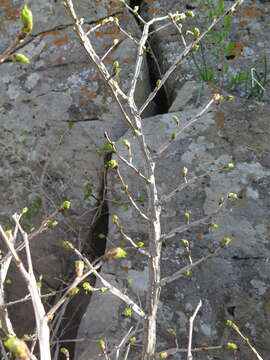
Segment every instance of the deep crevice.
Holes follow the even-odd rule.
[[[158,61],[155,53],[151,45],[151,41],[147,40],[147,46],[149,49],[146,54],[146,59],[148,67],[150,81],[151,91],[155,89],[157,82],[162,76],[159,70]],[[169,103],[167,93],[163,85],[156,95],[153,101],[156,106],[156,110],[157,114],[163,114],[168,112],[169,107]],[[143,3],[143,0],[130,0],[130,5],[133,9],[135,6],[139,6],[139,14]],[[142,25],[138,19],[134,17],[137,23],[142,31]],[[149,30],[152,31],[151,27]]]

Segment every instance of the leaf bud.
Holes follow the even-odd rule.
[[[104,256],[106,260],[111,260],[116,259],[125,258],[127,254],[126,251],[119,247],[118,247],[116,248],[115,248],[107,252]]]
[[[75,287],[71,289],[68,294],[70,297],[74,296],[79,292],[79,288],[77,287]]]
[[[166,359],[168,357],[168,353],[166,352],[161,352],[159,355],[160,359]]]
[[[199,28],[195,27],[193,31],[193,34],[196,40],[197,39],[199,38],[201,33]]]
[[[238,197],[236,193],[228,193],[228,198],[237,199],[238,199]]]
[[[223,238],[223,239],[220,243],[220,247],[223,248],[229,245],[232,241],[232,239],[227,237]]]
[[[7,349],[16,356],[17,359],[22,360],[28,360],[30,355],[30,353],[28,347],[24,341],[16,337],[17,336],[8,335],[7,339],[5,341],[4,339],[4,344]]]
[[[23,26],[22,30],[21,31],[22,34],[27,34],[31,32],[33,27],[33,18],[31,10],[29,9],[27,5],[25,5],[22,10],[21,15],[21,19]]]
[[[18,53],[15,53],[15,54],[11,56],[12,63],[13,62],[28,63],[30,63],[30,61],[27,57],[22,54]]]
[[[227,343],[223,346],[225,349],[236,350],[238,349],[238,347],[235,343],[231,343],[229,342]]]
[[[106,165],[107,165],[107,167],[112,169],[116,169],[118,168],[118,164],[116,160],[109,160]]]
[[[69,201],[64,201],[60,207],[60,209],[58,210],[62,211],[69,210],[71,206],[71,202]]]
[[[187,248],[189,247],[189,241],[185,239],[181,239],[182,244]]]
[[[132,309],[130,307],[126,307],[123,312],[123,315],[126,317],[131,317],[132,315]]]

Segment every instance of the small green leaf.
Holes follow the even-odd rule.
[[[238,346],[234,343],[229,343],[228,341],[228,343],[224,345],[224,347],[225,349],[236,350],[238,349]]]
[[[83,282],[82,286],[84,290],[84,291],[88,292],[93,291],[93,289],[89,282]]]
[[[126,317],[131,317],[132,315],[132,309],[130,307],[126,307],[123,312],[123,315]]]
[[[27,5],[25,5],[22,10],[21,15],[21,19],[23,26],[22,30],[20,31],[24,34],[27,34],[31,32],[33,27],[33,18],[31,10],[29,9]]]
[[[27,57],[22,54],[18,53],[15,53],[11,58],[12,62],[28,63],[30,63],[30,61]]]

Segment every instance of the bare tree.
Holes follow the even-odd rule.
[[[197,261],[193,261],[188,241],[183,241],[189,260],[189,264],[171,275],[161,277],[162,244],[174,236],[202,223],[208,222],[217,214],[228,199],[238,197],[232,193],[227,194],[227,198],[222,198],[215,211],[210,215],[191,222],[187,213],[185,224],[164,233],[161,224],[161,212],[163,204],[169,201],[175,193],[184,190],[187,185],[201,178],[234,166],[233,162],[229,163],[220,168],[190,179],[187,178],[187,169],[183,168],[183,182],[169,194],[166,195],[158,192],[155,169],[161,155],[177,138],[184,130],[206,114],[211,105],[222,100],[222,95],[217,93],[206,103],[201,111],[155,152],[149,148],[144,132],[142,113],[154,98],[178,65],[194,51],[198,49],[200,42],[212,28],[226,16],[235,12],[244,0],[236,0],[232,6],[224,10],[202,34],[197,27],[188,32],[192,39],[188,42],[186,34],[182,33],[177,21],[185,21],[185,18],[194,16],[192,11],[179,12],[162,16],[146,21],[142,18],[137,9],[133,9],[123,0],[119,0],[125,8],[136,16],[142,27],[142,34],[139,41],[122,28],[117,17],[110,17],[101,21],[99,26],[105,26],[109,23],[113,24],[136,44],[138,48],[135,68],[128,93],[123,91],[115,76],[121,69],[119,63],[115,62],[112,69],[108,69],[104,61],[107,55],[99,56],[95,50],[91,38],[92,29],[84,30],[83,19],[79,19],[75,11],[72,0],[64,0],[64,4],[74,24],[74,29],[89,59],[100,75],[111,92],[123,116],[124,120],[134,135],[143,155],[143,172],[136,167],[133,160],[136,155],[132,151],[128,142],[124,143],[128,149],[128,158],[123,157],[108,133],[105,133],[107,143],[120,161],[111,160],[107,163],[107,167],[115,171],[121,183],[129,202],[137,213],[148,225],[148,246],[143,249],[132,239],[121,225],[117,217],[113,217],[113,222],[118,230],[130,245],[147,257],[149,273],[146,304],[144,309],[125,293],[111,284],[102,277],[98,271],[105,261],[125,257],[125,250],[119,247],[107,252],[93,264],[70,243],[64,244],[74,252],[79,259],[76,263],[76,277],[70,285],[66,287],[57,303],[46,313],[33,270],[29,239],[48,229],[52,224],[56,214],[69,208],[69,202],[62,204],[56,212],[42,222],[41,226],[35,233],[28,236],[20,224],[21,214],[12,216],[16,224],[13,232],[6,231],[0,226],[1,235],[9,251],[1,263],[0,311],[2,327],[7,338],[6,345],[20,360],[34,358],[33,351],[26,349],[23,355],[9,343],[12,340],[20,345],[8,316],[7,308],[4,298],[4,283],[9,265],[12,257],[24,279],[29,292],[27,299],[32,299],[36,322],[36,339],[39,343],[40,359],[51,360],[49,319],[68,301],[70,296],[76,294],[77,286],[92,273],[100,280],[104,288],[119,298],[140,317],[143,324],[143,346],[141,358],[145,360],[153,360],[157,356],[164,358],[171,354],[179,352],[186,352],[188,360],[192,360],[192,353],[207,350],[203,348],[192,348],[193,323],[202,304],[201,300],[190,318],[189,341],[187,349],[180,349],[176,341],[176,347],[156,353],[157,317],[161,288],[172,281],[186,275],[193,268],[202,262],[215,255],[231,242],[231,238],[224,238],[214,252],[210,253]],[[135,93],[147,47],[151,25],[161,23],[155,32],[173,23],[180,32],[184,49],[173,64],[165,73],[157,83],[154,89],[140,107],[135,103]],[[142,179],[147,192],[148,205],[146,212],[139,208],[122,176],[120,162],[128,167],[138,178]],[[109,359],[108,354],[116,353],[118,359],[120,350],[126,345],[124,359],[127,359],[133,334],[131,328],[116,348],[108,351],[104,343],[100,341],[100,347],[104,356]],[[17,47],[25,37],[19,35],[15,43],[8,48],[0,58],[0,63],[11,59]],[[25,247],[27,258],[27,270],[18,253]],[[237,348],[235,344],[228,343],[207,349]],[[16,238],[20,235],[23,240],[20,246],[16,248],[15,244]],[[62,353],[69,359],[68,351]],[[25,36],[32,30],[28,27],[28,31]],[[28,26],[25,21],[24,28]],[[90,288],[95,291],[100,289]]]

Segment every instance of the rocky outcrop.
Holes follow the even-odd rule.
[[[176,194],[164,208],[162,214],[163,234],[184,223],[184,212],[189,211],[192,219],[196,220],[214,211],[221,197],[230,192],[238,193],[239,199],[228,203],[225,209],[212,220],[220,226],[217,230],[211,230],[206,223],[167,240],[163,249],[162,277],[170,275],[188,263],[181,237],[189,240],[194,261],[214,250],[224,237],[234,238],[233,243],[213,258],[195,268],[190,275],[167,284],[162,291],[158,320],[158,351],[175,346],[165,329],[172,328],[176,331],[180,347],[185,347],[187,343],[188,317],[201,298],[203,307],[196,321],[194,345],[204,344],[215,345],[234,340],[239,346],[239,353],[224,351],[200,355],[200,359],[216,358],[230,360],[237,358],[253,359],[252,353],[226,326],[226,319],[234,321],[255,344],[258,351],[264,357],[269,353],[268,338],[269,317],[268,310],[269,294],[268,290],[269,254],[268,208],[270,203],[267,194],[270,177],[269,156],[269,124],[268,119],[269,107],[237,99],[231,102],[216,105],[199,121],[181,134],[157,162],[158,192],[166,195],[182,182],[181,170],[185,165],[189,170],[188,179],[214,169],[220,168],[232,160],[236,163],[235,169],[222,171],[193,182],[182,191]],[[102,337],[111,346],[118,344],[130,327],[136,325],[136,314],[131,320],[123,317],[125,305],[116,299],[113,303],[108,295],[95,293],[81,324],[79,335],[87,340],[77,346],[77,356],[82,360],[95,357],[99,351],[93,340]],[[150,149],[156,150],[200,110],[206,98],[202,98],[195,104],[199,90],[199,85],[191,97],[187,95],[187,88],[195,89],[196,85],[192,82],[179,96],[179,107],[185,109],[177,112],[177,102],[173,106],[173,112],[149,118],[144,122],[144,129]],[[103,266],[102,274],[124,291],[128,278],[133,282],[126,290],[127,294],[140,303],[144,303],[147,289],[147,259],[129,247],[127,259]],[[147,245],[146,226],[133,208],[113,201],[108,204],[111,216],[117,215],[123,228],[135,242],[142,241]],[[147,200],[143,185],[128,168],[122,167],[121,172],[140,208],[144,211]],[[120,196],[126,200],[117,177],[112,170],[108,180],[112,200]],[[129,131],[123,138],[130,141],[135,166],[141,169],[142,158],[138,146]],[[123,244],[125,239],[117,232],[111,218],[109,228],[108,238],[113,240],[113,246]],[[116,146],[122,155],[128,156],[120,139]],[[175,122],[173,116],[180,118],[180,127]],[[139,331],[137,347],[143,340]]]
[[[181,347],[187,344],[188,317],[201,298],[204,305],[196,320],[194,344],[217,345],[231,340],[240,345],[240,352],[213,352],[200,355],[200,359],[254,359],[249,350],[225,325],[227,319],[234,320],[265,358],[269,353],[269,255],[268,194],[270,174],[269,153],[269,105],[237,98],[233,101],[216,105],[179,137],[158,160],[157,172],[159,193],[165,194],[171,191],[182,181],[181,168],[188,167],[188,178],[218,168],[231,161],[236,163],[235,169],[218,172],[191,184],[172,198],[164,207],[162,214],[163,233],[184,222],[183,213],[189,211],[193,220],[213,212],[221,196],[229,192],[237,192],[239,199],[231,201],[215,219],[220,228],[212,231],[206,223],[167,241],[163,249],[162,275],[169,275],[188,263],[180,238],[187,238],[190,242],[193,260],[212,252],[224,236],[235,239],[230,247],[194,269],[189,276],[170,283],[163,288],[158,321],[158,351],[175,345],[165,329],[169,327],[175,329]],[[23,226],[30,231],[65,200],[71,200],[72,208],[68,215],[57,218],[59,226],[36,239],[31,246],[36,274],[43,275],[44,293],[50,288],[57,288],[73,271],[73,261],[60,245],[63,240],[69,240],[91,256],[89,238],[94,213],[104,186],[104,170],[103,131],[107,131],[121,153],[126,155],[121,139],[129,139],[134,155],[134,164],[141,169],[140,150],[121,118],[121,114],[107,88],[89,62],[72,29],[72,25],[62,6],[57,2],[40,0],[28,2],[34,14],[35,26],[33,35],[21,50],[31,61],[31,65],[5,64],[0,65],[1,98],[0,117],[0,181],[1,201],[0,220],[7,229],[11,226],[9,215],[27,206],[29,210],[28,216],[23,218]],[[164,90],[171,108],[158,109],[164,114],[155,116],[154,107],[144,114],[144,129],[150,149],[157,149],[197,113],[206,101],[211,91],[197,80],[200,70],[214,71],[221,81],[217,84],[210,83],[210,89],[216,89],[228,84],[228,79],[240,72],[250,72],[254,66],[264,79],[263,57],[269,55],[265,33],[269,33],[268,2],[254,2],[246,0],[246,4],[232,21],[229,41],[234,41],[234,47],[225,55],[223,42],[219,60],[211,58],[207,47],[205,66],[202,53],[197,52],[194,59],[185,60],[169,80]],[[95,341],[103,337],[110,346],[118,344],[129,328],[137,324],[137,316],[123,317],[124,303],[107,293],[95,292],[87,309],[88,297],[75,298],[71,314],[78,310],[75,327],[81,322],[78,337],[85,339],[77,344],[76,359],[87,360],[100,353]],[[107,249],[123,241],[112,222],[112,216],[116,214],[134,241],[143,241],[147,246],[146,225],[126,202],[116,175],[113,170],[108,173],[108,195],[109,229],[104,222],[103,234],[107,232]],[[129,248],[126,260],[105,263],[101,274],[116,286],[124,290],[139,303],[144,303],[148,273],[146,258]],[[136,58],[136,45],[120,33],[114,25],[109,24],[92,32],[92,37],[98,53],[104,55],[116,37],[121,42],[106,59],[109,68],[118,59],[123,70],[118,76],[123,92],[128,90]],[[133,16],[123,10],[118,1],[95,0],[90,2],[77,2],[76,9],[89,29],[107,16],[116,15],[127,30],[139,37],[141,31]],[[152,81],[159,79],[158,67],[163,74],[181,51],[177,29],[173,26],[151,36],[151,45],[155,55],[155,70],[151,69]],[[141,3],[141,14],[147,18],[176,10],[183,11],[193,6],[197,17],[188,21],[185,31],[198,19],[201,29],[206,28],[205,18],[196,2],[182,2],[179,9],[179,1],[146,0]],[[1,51],[10,43],[18,28],[19,4],[15,1],[3,1],[0,37]],[[145,210],[147,199],[143,184],[126,168],[121,168],[124,178],[139,207]],[[18,325],[18,335],[28,332],[34,325],[29,319],[31,308],[29,302],[9,311]],[[7,287],[9,300],[15,300],[24,296],[25,286],[13,269],[8,276],[13,282]],[[138,86],[136,101],[142,104],[151,87],[146,60]],[[247,96],[242,82],[232,89],[238,96]],[[228,63],[230,70],[224,72],[225,84],[217,74],[224,63]],[[141,345],[141,328],[138,328],[137,341],[132,358]],[[260,100],[267,102],[268,90],[265,83],[266,90]],[[178,116],[179,126],[172,117]]]
[[[72,208],[67,216],[58,218],[59,226],[33,242],[32,249],[37,275],[43,275],[45,290],[49,287],[57,288],[62,282],[54,279],[65,279],[67,275],[73,272],[73,264],[67,261],[69,257],[60,244],[64,240],[68,240],[83,248],[88,241],[93,217],[100,198],[104,177],[104,158],[105,154],[102,150],[104,142],[103,134],[106,129],[117,140],[127,129],[110,93],[89,61],[74,32],[69,17],[62,5],[48,1],[30,1],[28,5],[32,8],[35,24],[33,34],[28,42],[20,51],[30,59],[31,65],[6,63],[0,66],[1,98],[0,121],[1,126],[0,135],[0,180],[1,202],[0,219],[5,228],[10,228],[10,216],[16,211],[20,211],[25,207],[29,208],[28,215],[23,217],[23,224],[28,231],[33,227],[37,228],[41,221],[59,206],[65,200],[71,200]],[[119,39],[119,44],[105,59],[109,69],[116,60],[121,60],[122,73],[118,76],[124,91],[128,89],[136,57],[136,45],[120,33],[116,26],[108,24],[93,32],[93,42],[99,54],[104,54],[111,46],[115,38]],[[95,2],[90,6],[84,2],[76,6],[79,16],[84,16],[85,22],[89,28],[105,17],[116,14],[125,28],[132,34],[141,34],[136,21],[113,1]],[[1,38],[1,52],[9,44],[19,26],[20,3],[11,1],[3,3]],[[149,91],[150,85],[146,63],[140,78],[136,100],[141,103]],[[15,270],[9,276],[13,283],[9,286],[10,300],[14,300],[23,296],[24,285],[17,277]],[[13,307],[12,313],[20,325],[22,334],[32,328],[25,320],[25,312],[20,307],[17,312]]]

